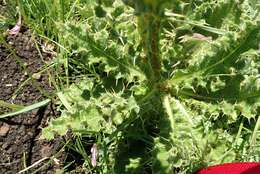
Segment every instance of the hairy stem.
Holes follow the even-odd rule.
[[[161,23],[160,18],[153,13],[149,13],[145,13],[139,16],[138,19],[138,23],[140,35],[141,35],[142,43],[146,58],[148,62],[147,63],[149,67],[148,68],[148,73],[150,81],[153,83],[160,80],[161,65],[160,54],[159,43],[160,31]]]

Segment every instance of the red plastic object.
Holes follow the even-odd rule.
[[[213,166],[209,166],[211,167],[204,168],[198,171],[196,174],[260,174],[260,163],[256,162],[242,162],[240,163],[229,163]]]

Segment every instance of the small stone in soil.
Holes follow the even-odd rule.
[[[37,73],[35,73],[32,75],[32,79],[33,78],[37,80],[39,80],[41,78],[41,74]]]
[[[12,87],[14,85],[12,84],[7,84],[4,86],[8,87]]]
[[[10,129],[10,126],[8,124],[4,123],[0,128],[0,136],[4,136],[3,137],[7,135]]]

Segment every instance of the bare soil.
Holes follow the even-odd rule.
[[[29,105],[45,99],[47,98],[42,93],[47,94],[53,90],[49,83],[47,74],[44,73],[36,77],[21,87],[21,86],[29,77],[43,68],[44,62],[52,59],[51,55],[47,53],[42,53],[42,58],[37,50],[30,34],[28,31],[24,31],[15,36],[9,36],[6,38],[7,44],[11,46],[11,50],[0,44],[0,100],[21,105]],[[41,132],[41,128],[46,126],[48,120],[52,117],[57,117],[52,105],[44,107],[28,113],[19,115],[12,118],[0,119],[0,173],[11,174],[17,173],[27,167],[44,158],[48,158],[56,154],[59,150],[62,144],[62,140],[58,138],[51,142],[47,142],[39,139]],[[54,170],[61,167],[58,163],[55,163],[51,160],[46,159],[38,165],[37,165],[27,173],[32,173],[39,169],[38,173],[54,173]],[[7,108],[0,108],[0,114],[9,111]],[[20,86],[21,88],[17,94],[16,91]],[[60,156],[56,158],[62,160]]]

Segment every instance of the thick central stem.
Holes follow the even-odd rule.
[[[143,46],[146,57],[148,59],[149,69],[150,67],[149,73],[150,77],[149,77],[152,82],[155,82],[160,80],[161,64],[160,55],[159,42],[160,28],[161,22],[159,18],[160,17],[158,17],[152,13],[145,13],[138,17],[139,19],[139,27]]]
[[[134,8],[137,15],[138,21],[138,27],[141,39],[141,43],[143,47],[145,54],[146,60],[143,67],[147,77],[152,84],[154,84],[159,81],[160,81],[161,77],[161,66],[160,49],[159,44],[160,36],[161,20],[160,16],[162,16],[163,12],[163,4],[164,4],[169,0],[122,0],[125,4],[130,6]]]
[[[160,77],[161,63],[160,58],[159,41],[160,25],[160,21],[157,19],[152,19],[155,17],[152,17],[151,22],[149,34],[149,36],[148,36],[150,41],[149,45],[147,45],[149,48],[149,54],[148,52],[149,57],[155,77]]]

